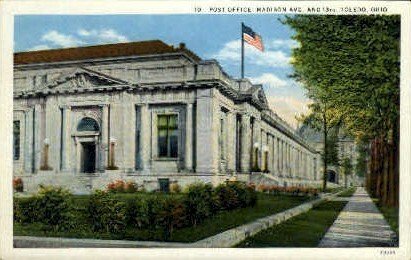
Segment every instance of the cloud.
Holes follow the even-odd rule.
[[[41,50],[55,48],[60,48],[75,47],[83,45],[92,44],[114,43],[121,42],[125,42],[129,41],[127,37],[119,33],[115,29],[105,28],[107,29],[93,30],[79,29],[76,34],[68,34],[54,30],[49,31],[42,35],[40,38],[42,42],[46,42],[48,44],[40,44],[36,45],[28,50]]]
[[[54,30],[53,30],[44,34],[41,38],[42,41],[48,42],[56,46],[61,47],[74,47],[85,43],[81,40],[71,35],[64,34]]]
[[[123,42],[127,42],[128,40],[127,36],[122,35],[115,30],[113,29],[90,30],[83,29],[79,29],[77,33],[80,37],[87,38],[93,42],[104,43]]]
[[[283,119],[293,127],[297,128],[298,122],[295,117],[308,112],[308,105],[311,101],[308,99],[301,99],[291,96],[267,96],[267,98],[270,108],[275,112]]]
[[[271,39],[273,40],[269,40],[265,45],[266,45],[266,48],[278,49],[283,48],[290,49],[294,48],[299,47],[299,43],[297,41],[290,39]]]
[[[31,51],[45,50],[50,49],[50,46],[44,44],[42,45],[37,45],[29,49]]]
[[[263,73],[263,74],[257,77],[254,77],[250,78],[251,82],[254,84],[262,84],[265,86],[267,86],[273,88],[280,88],[289,85],[289,82],[286,81],[281,79],[275,75],[270,73]]]
[[[290,58],[284,51],[278,50],[271,50],[267,47],[263,53],[250,45],[245,43],[245,56],[248,62],[252,64],[261,66],[270,67],[286,67],[290,66],[289,62]],[[221,50],[219,50],[216,54],[212,55],[216,60],[234,63],[240,62],[241,56],[241,40],[235,40],[226,43]]]

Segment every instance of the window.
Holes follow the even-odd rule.
[[[178,158],[178,119],[177,115],[158,115],[157,121],[158,131],[158,157],[165,157]]]
[[[78,125],[77,130],[78,131],[99,131],[99,127],[97,122],[93,118],[87,117],[86,117],[82,119]]]
[[[20,156],[20,121],[13,121],[13,156],[14,160],[19,160]]]

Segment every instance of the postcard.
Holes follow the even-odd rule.
[[[1,120],[2,146],[0,160],[2,196],[1,211],[1,259],[58,258],[174,258],[337,259],[360,258],[410,259],[410,161],[410,1],[284,1],[17,1],[1,3]]]

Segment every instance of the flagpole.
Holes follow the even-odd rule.
[[[244,39],[243,28],[244,24],[242,22],[241,24],[241,79],[245,78],[244,77]]]

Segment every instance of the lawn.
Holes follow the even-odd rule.
[[[398,207],[392,207],[384,206],[375,199],[373,199],[373,200],[380,211],[383,215],[385,219],[393,230],[394,231],[396,232],[398,238],[399,236],[399,211]]]
[[[221,212],[203,222],[195,227],[188,227],[175,230],[169,240],[175,242],[193,242],[219,233],[234,227],[250,222],[259,218],[280,212],[299,205],[311,199],[308,197],[303,197],[283,195],[271,195],[259,193],[257,204],[253,207],[237,209],[236,210]],[[88,202],[88,196],[74,196],[76,227],[67,232],[46,230],[44,226],[38,223],[28,224],[24,225],[17,223],[14,224],[14,235],[25,236],[37,236],[60,237],[108,239],[143,240],[161,241],[163,236],[161,231],[149,229],[138,229],[133,226],[127,227],[125,234],[114,234],[93,232],[87,223],[86,217],[86,206]],[[138,196],[151,196],[151,194],[141,194],[137,195],[131,194],[120,194],[118,199],[127,200],[138,199]],[[168,195],[171,196],[181,196],[179,195]]]
[[[338,195],[338,197],[351,197],[355,192],[357,188],[355,187],[351,187],[349,188]]]
[[[308,212],[292,218],[287,221],[260,232],[254,236],[249,238],[237,245],[237,247],[316,247],[328,229],[333,223],[347,202],[345,201],[328,201],[320,204]]]

